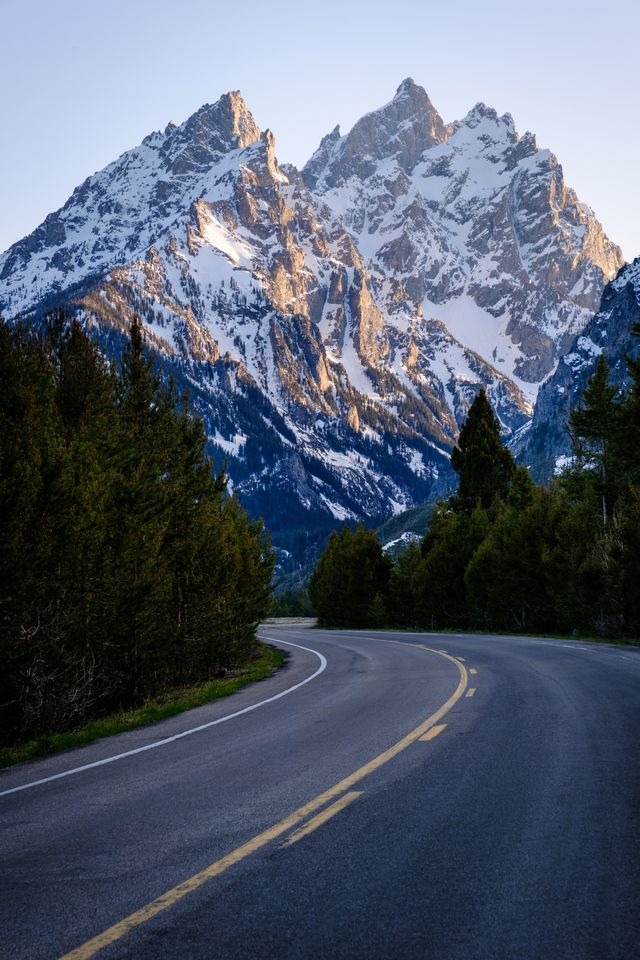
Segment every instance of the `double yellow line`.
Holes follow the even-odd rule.
[[[295,842],[315,829],[360,795],[361,791],[351,791],[352,787],[391,760],[413,743],[419,740],[446,715],[463,695],[468,683],[468,674],[463,662],[445,653],[417,643],[411,645],[444,658],[456,666],[461,676],[457,688],[444,704],[417,727],[389,748],[322,793],[317,796],[280,821],[228,854],[182,882],[98,935],[63,956],[60,960],[86,960],[176,903],[208,882],[290,830],[296,831],[287,839],[287,845]],[[297,829],[308,816],[342,795],[346,795],[301,827]],[[400,643],[402,642],[373,637],[380,642]]]

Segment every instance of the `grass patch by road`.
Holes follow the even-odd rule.
[[[196,685],[173,688],[135,709],[115,713],[89,722],[79,728],[61,733],[38,737],[15,746],[0,748],[0,768],[86,744],[101,738],[151,724],[229,695],[251,682],[265,679],[282,666],[286,656],[284,652],[261,643],[259,656],[242,667],[227,673],[224,677]]]

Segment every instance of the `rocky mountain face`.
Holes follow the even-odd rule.
[[[324,140],[302,172],[277,162],[273,133],[260,131],[237,91],[201,108],[183,124],[154,134],[78,187],[64,206],[0,257],[0,309],[5,317],[39,317],[60,303],[77,312],[107,353],[119,353],[130,317],[138,313],[161,368],[191,394],[218,462],[226,460],[232,485],[252,514],[265,516],[284,562],[303,563],[335,522],[361,518],[373,523],[443,492],[451,481],[448,453],[478,387],[486,388],[508,437],[527,429],[537,388],[597,307],[602,287],[623,261],[591,213],[565,185],[558,162],[529,135],[519,138],[512,121],[479,104],[461,123],[445,125],[423,90],[408,79],[387,106],[361,119],[344,138],[337,129]]]
[[[604,354],[610,369],[610,381],[625,390],[630,386],[626,362],[627,356],[637,359],[640,355],[640,339],[633,336],[631,331],[634,324],[640,324],[640,257],[620,270],[617,276],[604,290],[599,310],[575,338],[566,353],[562,356],[554,373],[541,387],[536,404],[532,421],[514,439],[513,447],[521,460],[529,465],[537,480],[547,480],[560,468],[571,460],[572,454],[571,440],[567,428],[568,417],[572,409],[577,406],[587,382],[594,372],[598,355]]]
[[[402,298],[405,309],[424,320],[439,320],[455,338],[473,350],[520,387],[527,400],[533,401],[539,386],[597,307],[604,283],[613,277],[623,262],[620,249],[610,242],[590,209],[565,184],[561,166],[550,151],[539,149],[531,133],[520,137],[509,114],[499,117],[494,110],[479,103],[461,122],[445,126],[423,89],[407,79],[388,105],[360,120],[344,138],[337,129],[325,139],[302,172],[306,183],[353,235],[367,265],[380,300],[393,317],[395,304]]]

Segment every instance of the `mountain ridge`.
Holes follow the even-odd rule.
[[[598,357],[603,353],[609,368],[609,380],[624,392],[631,384],[627,369],[626,358],[638,359],[640,355],[640,340],[632,336],[633,325],[640,324],[640,257],[622,267],[615,278],[604,288],[599,309],[575,338],[562,358],[553,374],[542,387],[530,426],[513,444],[513,450],[523,462],[529,465],[535,478],[544,482],[573,460],[572,442],[568,430],[569,413],[579,404],[582,393],[595,369]]]
[[[478,103],[463,120],[443,129],[442,136],[409,167],[402,148],[373,169],[367,154],[358,168],[349,162],[343,171],[340,160],[359,124],[343,137],[334,137],[321,156],[316,152],[301,173],[313,168],[308,182],[354,236],[373,275],[378,271],[404,285],[414,309],[439,317],[452,332],[514,380],[533,402],[538,385],[548,376],[574,330],[584,324],[597,307],[598,292],[623,263],[622,252],[609,241],[593,215],[565,185],[560,165],[550,151],[539,149],[532,133],[519,137],[510,114],[499,117],[494,109]],[[469,331],[469,324],[453,326],[450,305],[460,304],[458,321],[465,314],[463,299],[469,297],[477,309],[476,331]],[[489,357],[481,328],[488,328],[494,351]],[[389,104],[377,111],[383,124]],[[489,244],[485,236],[488,224],[492,235]],[[402,84],[399,104],[406,102]]]
[[[333,523],[362,519],[374,523],[442,493],[453,482],[448,456],[468,407],[480,386],[487,390],[507,438],[527,428],[536,391],[599,297],[598,284],[622,257],[589,211],[564,184],[561,169],[549,151],[539,151],[532,136],[518,137],[511,117],[477,104],[460,123],[445,124],[423,89],[407,78],[387,105],[365,116],[343,137],[336,127],[301,171],[277,160],[274,134],[260,130],[238,90],[202,107],[182,124],[169,124],[83,182],[62,207],[0,257],[0,309],[7,316],[39,316],[52,305],[66,305],[81,318],[107,353],[116,351],[133,314],[139,314],[162,369],[192,393],[194,408],[204,419],[210,447],[219,460],[226,459],[232,486],[252,513],[265,516],[283,553],[297,563]]]

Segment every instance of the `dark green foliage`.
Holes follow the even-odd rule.
[[[482,628],[505,630],[568,631],[583,624],[582,609],[570,592],[570,587],[575,581],[586,546],[584,536],[578,537],[573,514],[565,496],[555,489],[533,488],[528,503],[508,499],[501,506],[486,536],[470,560],[464,578],[471,623]]]
[[[622,627],[630,635],[640,638],[640,591],[637,587],[640,583],[640,487],[632,485],[619,505],[616,516],[615,538],[616,560],[620,571],[616,579],[619,608],[622,615]]]
[[[319,621],[324,626],[364,627],[375,619],[379,624],[385,621],[391,562],[383,553],[380,543],[373,532],[359,525],[355,532],[346,527],[339,533],[332,533],[311,577],[309,588],[309,595],[318,615]]]
[[[436,629],[443,626],[465,627],[470,624],[465,591],[465,570],[474,553],[488,532],[489,522],[487,511],[479,505],[469,514],[451,509],[449,505],[444,504],[434,514],[421,547],[421,557],[416,573],[416,603],[415,612],[417,623]]]
[[[631,379],[631,387],[626,402],[622,404],[621,419],[621,427],[622,443],[619,451],[624,479],[629,483],[640,484],[640,358],[633,360],[627,356],[627,366],[629,375]],[[635,324],[632,328],[632,335],[640,338],[640,324]]]
[[[203,424],[189,416],[186,401],[160,382],[145,354],[140,324],[134,322],[120,377],[107,365],[78,326],[57,313],[49,320],[47,336],[40,341],[0,322],[0,574],[1,738],[5,743],[30,735],[59,731],[115,708],[134,706],[171,685],[206,680],[250,655],[255,645],[255,626],[268,611],[273,558],[261,524],[250,522],[233,497],[227,497],[225,475],[215,475],[206,454]]]
[[[495,498],[505,497],[516,470],[515,462],[511,454],[502,444],[500,438],[499,424],[483,389],[478,394],[471,406],[451,457],[451,464],[459,476],[459,484],[454,504],[455,508],[471,513],[477,505],[485,509],[489,509]]]
[[[621,448],[624,442],[622,432],[622,406],[615,401],[619,390],[608,383],[608,367],[605,357],[601,354],[598,359],[595,371],[584,391],[580,404],[570,413],[569,424],[579,468],[592,468],[592,475],[599,497],[603,521],[606,525],[614,503],[624,482],[624,477],[619,469]]]
[[[309,594],[308,589],[303,587],[278,591],[272,598],[270,616],[275,617],[316,617],[316,611],[311,601]]]
[[[419,585],[420,549],[416,543],[412,541],[406,549],[398,554],[393,565],[390,578],[389,618],[392,623],[406,627],[415,627],[417,623],[417,604]]]
[[[347,606],[339,593],[349,581],[349,541],[346,533],[334,534],[314,576],[324,603],[322,618],[336,625],[378,626],[384,623],[424,629],[453,628],[598,634],[604,636],[640,636],[640,362],[628,362],[633,386],[627,396],[608,384],[607,363],[601,358],[570,423],[576,447],[576,464],[546,488],[536,487],[524,467],[517,468],[510,453],[501,446],[497,421],[483,392],[475,399],[451,459],[461,478],[457,493],[433,511],[421,548],[412,545],[394,560],[387,594],[372,595],[368,607],[361,604],[359,617],[346,619]]]

